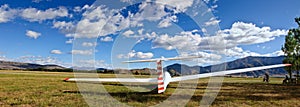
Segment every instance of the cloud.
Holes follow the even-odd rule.
[[[276,56],[283,55],[282,51],[271,52],[273,53],[262,54],[254,52],[240,48],[240,46],[245,45],[250,45],[269,42],[273,40],[277,37],[287,34],[287,30],[283,30],[277,29],[273,30],[269,27],[265,26],[266,27],[259,27],[251,23],[237,22],[232,25],[231,29],[226,29],[218,31],[216,35],[212,36],[204,36],[204,37],[200,35],[196,32],[188,31],[182,32],[178,34],[172,35],[164,34],[157,37],[152,41],[153,48],[163,48],[167,50],[177,49],[182,50],[188,55],[193,54],[197,51],[197,54],[201,54],[204,56],[210,56],[198,61],[202,63],[208,62],[206,63],[213,63],[220,62],[219,58],[222,56],[225,56],[233,58],[240,58],[250,56]],[[209,59],[211,58],[218,58],[216,59]],[[211,24],[206,24],[209,25]]]
[[[26,36],[28,36],[28,37],[36,39],[40,36],[41,36],[41,33],[35,32],[36,31],[27,30],[26,32]]]
[[[80,38],[95,38],[101,36],[106,36],[110,34],[114,34],[120,31],[130,27],[143,26],[138,21],[139,18],[132,18],[135,17],[132,13],[128,13],[130,14],[128,15],[133,17],[126,17],[121,14],[120,11],[112,9],[113,10],[111,10],[104,6],[89,6],[88,9],[90,10],[83,13],[83,18],[82,20],[78,22],[76,29],[76,34],[73,36]]]
[[[153,33],[146,33],[138,36],[139,40],[139,41],[144,40],[151,40],[159,36],[157,34],[156,32],[151,32]]]
[[[222,62],[222,60],[221,62],[222,56],[218,54],[205,52],[201,51],[197,52],[193,52],[191,53],[185,52],[181,52],[179,56],[183,57],[190,56],[202,56],[202,57],[195,60],[193,61],[197,61],[196,62],[202,65],[210,64],[214,64]]]
[[[72,44],[73,43],[73,39],[70,39],[65,42],[67,44]]]
[[[61,54],[63,53],[59,50],[53,50],[49,53],[54,54]]]
[[[45,10],[39,10],[35,8],[29,8],[23,9],[21,13],[20,14],[21,17],[31,22],[35,22],[37,21],[39,22],[47,20],[54,19],[61,17],[67,17],[69,15],[68,10],[64,7],[60,7],[58,8],[52,8]]]
[[[153,57],[154,56],[153,53],[149,52],[143,53],[145,52],[137,52],[134,50],[132,50],[132,51],[127,54],[128,55],[120,54],[117,56],[119,59],[126,58],[136,58],[145,59],[149,59]]]
[[[47,1],[47,2],[52,0],[32,0],[32,2],[37,3],[39,3],[43,1]]]
[[[145,20],[150,21],[156,21],[160,20],[165,16],[170,15],[170,13],[165,12],[165,6],[158,4],[152,4],[147,2],[143,2],[139,7],[140,11],[139,13],[135,14],[133,18],[136,19],[140,20],[141,21]]]
[[[105,42],[109,42],[113,41],[113,38],[111,37],[103,37],[105,38],[101,38],[101,41]]]
[[[54,21],[53,24],[52,28],[56,28],[60,30],[62,32],[67,34],[68,33],[74,33],[75,31],[75,26],[73,22],[59,21]]]
[[[194,50],[198,49],[198,46],[201,41],[201,36],[192,32],[181,32],[181,33],[174,36],[170,36],[167,34],[161,35],[155,39],[153,41],[153,48],[163,48],[167,50],[177,49],[184,50]]]
[[[89,8],[89,11],[84,12],[82,15],[83,16],[82,20],[77,23],[76,30],[76,34],[74,36],[78,38],[96,38],[101,35],[99,33],[100,31],[104,26],[108,20],[108,16],[111,12],[106,8],[102,6],[98,6],[98,7],[91,6],[91,7],[87,5],[87,8]],[[107,36],[103,34],[102,36]],[[103,31],[102,33],[104,33]]]
[[[90,6],[86,4],[87,5],[81,6],[83,7],[77,6],[76,5],[73,9],[73,11],[79,13],[85,10],[91,9],[93,7],[91,6]]]
[[[218,8],[218,5],[216,4],[217,0],[214,0],[212,6],[208,7],[207,11],[204,12],[200,15],[203,16],[208,13],[213,12],[215,12],[216,8]],[[208,4],[210,0],[206,0],[205,3]]]
[[[247,45],[251,45],[255,44],[264,43],[274,40],[277,37],[287,34],[287,30],[282,30],[278,29],[274,30],[271,30],[271,28],[266,26],[264,27],[258,27],[254,24],[250,23],[239,22],[235,22],[230,29],[225,29],[220,31],[214,36],[202,37],[202,42],[199,44],[198,49],[203,50],[211,50],[230,49],[238,47],[236,46]]]
[[[153,53],[147,52],[149,53],[137,52],[136,55],[137,58],[146,59],[152,58],[154,56]]]
[[[86,38],[96,38],[100,36],[105,36],[118,33],[120,31],[127,29],[131,27],[140,27],[144,26],[144,25],[143,21],[148,22],[161,21],[161,23],[157,26],[162,27],[167,27],[171,25],[171,22],[175,22],[177,21],[177,17],[173,15],[172,17],[171,12],[166,12],[165,10],[165,6],[146,2],[144,2],[139,5],[139,9],[137,13],[133,13],[130,11],[128,11],[128,14],[124,15],[124,13],[125,12],[114,9],[110,9],[106,6],[102,6],[86,5],[82,7],[78,7],[78,6],[73,9],[73,11],[78,12],[80,12],[85,9],[89,11],[86,11],[82,14],[83,18],[78,22],[75,23],[60,21],[53,23],[53,28],[55,28],[59,29],[65,33],[67,37]],[[129,36],[134,34],[131,32],[124,32],[124,36]],[[76,32],[65,32],[68,31],[73,31],[71,30],[75,24],[76,26]],[[191,5],[193,1],[189,0],[190,1],[184,1],[184,3],[187,2]],[[181,8],[185,8],[186,6],[177,5]],[[181,2],[183,1],[179,1],[177,2]]]
[[[221,35],[225,38],[228,43],[233,43],[239,45],[248,45],[253,44],[264,43],[275,39],[275,37],[277,37],[288,34],[287,33],[287,30],[278,30],[280,29],[274,30],[272,31],[270,27],[258,27],[254,24],[251,23],[237,22],[233,24],[231,29],[227,29],[223,30],[219,33]]]
[[[134,0],[120,0],[121,2],[128,3],[132,4]]]
[[[1,5],[0,10],[0,23],[3,23],[8,22],[15,18],[18,12],[18,10],[14,9],[12,9],[8,6],[10,5],[5,4],[3,5]]]
[[[247,50],[243,50],[242,48],[238,47],[233,47],[235,48],[227,49],[226,50],[223,54],[229,57],[237,58],[241,58],[251,56],[261,56],[268,57],[277,56],[281,56],[285,54],[281,51],[282,50],[276,51],[271,53],[263,54],[258,53],[249,51]]]
[[[280,50],[278,51],[276,51],[271,54],[273,56],[283,56],[284,54],[284,52]]]
[[[0,23],[8,22],[17,17],[20,17],[31,22],[36,22],[36,21],[40,22],[42,21],[54,19],[62,17],[66,17],[69,16],[68,9],[64,7],[52,8],[50,8],[46,10],[38,10],[37,8],[33,8],[17,9],[13,9],[8,6],[10,5],[5,4],[0,6]],[[33,2],[39,2],[42,0],[33,0]]]
[[[277,29],[278,30],[273,30],[272,31],[270,27],[258,27],[254,24],[250,23],[239,22],[235,22],[230,29],[226,29],[219,32],[218,35],[220,36],[205,37],[203,38],[203,42],[199,44],[199,49],[202,50],[212,50],[230,57],[239,58],[250,56],[275,56],[282,55],[282,52],[278,51],[273,53],[263,54],[258,53],[249,51],[250,50],[244,50],[238,46],[247,45],[251,45],[255,44],[264,43],[274,40],[277,37],[287,34],[287,30],[283,30]],[[225,51],[221,51],[222,49],[226,49]]]
[[[139,43],[144,40],[148,40],[149,41],[154,39],[159,36],[157,34],[156,32],[144,32],[144,29],[142,28],[136,31],[138,33],[133,32],[135,31],[129,30],[125,31],[122,35],[123,35],[128,38],[132,38],[137,39],[137,43]]]
[[[0,61],[6,61],[9,60],[5,57],[7,56],[0,56]]]
[[[211,26],[219,24],[221,21],[216,19],[214,16],[213,18],[212,18],[207,22],[205,22],[205,26]]]
[[[32,63],[44,65],[51,64],[63,65],[63,63],[56,58],[50,57],[34,56],[22,56],[20,57],[15,59],[12,61],[21,62],[28,63]]]
[[[75,6],[77,7],[74,7],[73,11],[76,12],[81,12],[82,10],[83,9],[79,6]]]
[[[45,65],[53,64],[62,66],[66,67],[70,67],[73,65],[70,63],[66,63],[62,61],[57,58],[48,56],[48,57],[41,56],[25,55],[26,56],[21,56],[16,58],[10,59],[9,59],[4,56],[0,56],[0,60],[7,61],[15,62],[28,63],[38,64]]]
[[[206,3],[209,3],[210,0],[202,0]]]
[[[278,37],[287,34],[287,30],[283,30],[277,29],[278,30],[273,30],[272,31],[270,27],[258,27],[254,24],[250,23],[239,22],[235,22],[230,29],[221,30],[214,36],[202,37],[198,34],[191,31],[187,32],[182,32],[173,36],[171,36],[167,34],[161,35],[153,40],[153,47],[156,48],[163,48],[167,50],[177,49],[194,50],[214,50],[231,49],[241,45],[249,45],[268,42],[275,39],[275,37]]]
[[[89,6],[89,11],[84,12],[83,14],[83,18],[82,20],[78,22],[76,29],[76,34],[72,36],[82,38],[95,38],[101,36],[106,36],[111,34],[115,34],[120,31],[127,29],[131,27],[140,27],[144,26],[143,21],[149,21],[151,22],[158,21],[165,17],[170,15],[170,13],[165,12],[165,8],[164,6],[146,2],[144,2],[139,5],[139,10],[137,13],[133,13],[129,11],[127,15],[124,15],[124,12],[118,11],[120,10],[110,9],[104,6]],[[129,34],[124,35],[128,37]]]
[[[163,4],[168,6],[172,6],[170,7],[175,8],[175,11],[178,12],[184,12],[188,9],[187,8],[192,6],[194,1],[195,0],[156,0],[156,3]]]
[[[93,47],[97,46],[97,43],[96,42],[92,43],[94,42],[84,42],[83,41],[82,46],[87,47]]]
[[[128,30],[126,31],[121,35],[123,35],[127,37],[129,37],[131,35],[135,34],[132,30]]]
[[[72,49],[71,54],[78,55],[92,55],[93,54],[93,50],[73,50]]]
[[[172,22],[178,22],[177,16],[173,15],[174,16],[168,17],[159,22],[158,27],[159,28],[164,28],[168,27],[172,25]]]
[[[219,0],[204,0],[203,1],[208,4],[210,1],[213,1],[211,2],[215,3]]]

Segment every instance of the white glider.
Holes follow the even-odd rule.
[[[158,78],[67,78],[63,81],[72,82],[117,82],[146,83],[157,83],[158,85],[158,93],[163,93],[166,89],[169,83],[171,82],[175,82],[189,80],[203,78],[215,76],[222,76],[230,74],[242,73],[252,71],[254,71],[266,69],[283,67],[287,66],[291,66],[291,64],[281,64],[265,66],[248,68],[232,70],[221,71],[208,73],[192,75],[182,76],[178,77],[174,77],[172,78],[170,74],[168,72],[164,72],[163,69],[162,65],[162,61],[175,60],[184,60],[197,58],[201,58],[201,56],[192,56],[188,57],[184,57],[166,58],[162,58],[145,60],[141,60],[127,61],[123,63],[129,63],[148,62],[156,62],[157,64],[157,71],[159,75]]]

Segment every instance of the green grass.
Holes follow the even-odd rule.
[[[76,83],[68,82],[63,82],[62,80],[67,77],[73,77],[72,73],[41,72],[17,71],[0,71],[0,106],[79,106],[81,107],[88,106],[81,94],[79,94]],[[279,107],[286,106],[284,107],[300,106],[299,99],[300,101],[300,86],[286,86],[281,84],[283,79],[279,78],[271,78],[268,84],[262,82],[262,78],[224,78],[224,82],[218,95],[211,107],[228,106],[241,106],[245,107],[250,106],[254,107],[265,106]],[[157,94],[154,92],[139,92],[131,90],[119,83],[105,83],[104,86],[111,96],[121,102],[131,106],[153,106],[167,99],[177,89],[185,89],[189,90],[189,86],[192,82],[188,81],[179,85],[176,83],[171,83],[164,94]],[[208,79],[199,79],[199,83],[197,84],[195,92],[191,99],[187,104],[186,107],[194,106],[198,106],[203,96],[208,83]],[[88,86],[89,89],[94,91],[84,91],[83,93],[93,99],[99,99],[101,95],[106,101],[105,94],[97,91],[94,87],[100,85],[93,83],[81,83]],[[142,89],[148,85],[140,85],[132,84],[133,87]],[[115,77],[113,74],[101,74],[100,77]],[[185,95],[178,95],[179,101]],[[156,85],[150,85],[150,87],[154,87]],[[172,102],[176,104],[181,102]],[[140,77],[148,77],[146,76],[137,76]],[[68,92],[64,92],[64,90],[68,90]]]

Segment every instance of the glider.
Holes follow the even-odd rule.
[[[222,76],[230,74],[242,73],[252,71],[254,71],[266,69],[283,67],[287,66],[291,66],[291,64],[281,64],[265,66],[248,68],[232,70],[221,71],[208,73],[192,75],[181,76],[179,77],[173,77],[173,79],[169,73],[170,72],[164,72],[163,69],[162,63],[163,61],[176,60],[186,60],[190,59],[201,58],[201,56],[191,56],[187,57],[183,57],[167,58],[163,58],[165,57],[155,59],[141,60],[126,61],[123,63],[131,63],[150,62],[156,62],[157,68],[158,78],[67,78],[63,81],[70,82],[120,82],[139,83],[157,83],[158,85],[158,93],[164,93],[167,87],[170,82],[175,82],[189,80],[203,78],[215,76]]]

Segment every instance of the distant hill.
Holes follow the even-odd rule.
[[[216,71],[225,70],[239,69],[253,67],[264,66],[276,64],[281,64],[284,58],[284,56],[280,56],[278,57],[248,57],[239,59],[225,63],[202,67],[204,66],[190,66],[182,64],[176,64],[170,65],[164,68],[164,70],[172,70],[173,74],[179,75],[188,74],[198,74],[211,72]],[[13,70],[23,70],[44,71],[56,71],[67,72],[71,72],[74,71],[70,68],[66,68],[61,66],[55,65],[43,65],[27,63],[14,62],[4,61],[0,61],[0,69]],[[131,73],[141,75],[157,74],[156,73],[155,69],[150,69],[146,68],[142,69],[131,69],[133,70],[117,69],[113,70],[104,68],[99,68],[98,67],[97,72],[102,73],[118,73],[122,74]],[[255,77],[264,75],[265,72],[267,72],[272,76],[282,76],[286,74],[288,74],[287,73],[284,68],[273,68],[275,69],[270,69],[258,71],[248,72],[247,73],[235,74],[233,75],[240,76],[255,76]]]
[[[34,70],[41,69],[54,70],[54,69],[59,70],[68,69],[66,68],[61,66],[55,65],[44,65],[36,64],[26,63],[14,62],[4,61],[0,61],[0,69],[11,70]]]
[[[225,63],[209,66],[204,67],[200,66],[195,66],[191,67],[183,64],[176,64],[170,65],[164,68],[164,70],[168,70],[172,69],[176,71],[177,73],[182,74],[189,74],[206,73],[210,72],[215,71],[225,70],[226,67],[226,70],[239,69],[253,67],[264,66],[276,64],[282,64],[282,62],[284,58],[284,56],[280,56],[278,57],[248,57],[239,59]],[[244,76],[255,76],[255,77],[263,75],[266,71],[267,72],[272,76],[284,75],[287,73],[284,68],[273,68],[275,69],[270,69],[258,71],[243,73],[239,74],[235,74],[235,75]],[[194,72],[197,71],[199,72]]]

